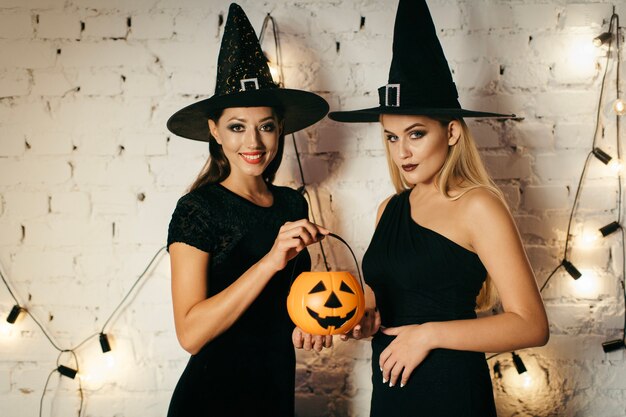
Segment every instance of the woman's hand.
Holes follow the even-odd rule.
[[[346,341],[351,338],[356,339],[360,339],[370,337],[376,333],[380,327],[381,321],[380,314],[376,307],[370,308],[366,307],[364,315],[358,324],[351,330],[347,333],[340,336],[340,340]]]
[[[286,266],[288,262],[307,246],[320,241],[330,232],[326,229],[311,222],[306,219],[302,219],[294,222],[286,222],[280,229],[273,246],[268,254],[263,257],[262,261],[275,271],[280,271]]]
[[[383,383],[389,382],[390,387],[396,385],[399,378],[401,387],[407,384],[411,374],[415,369],[427,356],[434,347],[427,325],[408,325],[404,326],[385,328],[381,331],[386,335],[397,336],[381,353],[379,360],[379,365],[382,371],[383,379]]]
[[[301,330],[300,328],[296,327],[292,334],[292,340],[295,348],[299,349],[303,349],[307,351],[314,350],[320,352],[324,347],[328,348],[332,347],[333,338],[332,335],[320,336],[322,335],[312,335]]]

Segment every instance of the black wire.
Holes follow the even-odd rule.
[[[5,277],[2,271],[2,268],[0,268],[0,276],[8,291],[11,296],[17,305],[20,306],[20,303],[14,294]]]
[[[547,285],[548,283],[556,272],[557,272],[557,270],[563,266],[563,263],[561,263],[551,272],[547,278],[544,283],[541,287],[539,291],[541,293]]]
[[[590,159],[593,154],[591,150],[587,156],[579,179],[575,196],[571,212],[570,213],[567,230],[566,237],[563,259],[567,259],[568,250],[569,244],[571,237],[570,233],[571,227],[573,220],[574,214],[578,205],[580,193],[586,172]]]
[[[107,326],[112,319],[124,303],[128,298],[134,289],[152,265],[157,257],[162,251],[166,249],[166,246],[163,246],[157,251],[148,264],[144,270],[135,281],[126,294],[111,314],[104,324],[100,333],[104,333]]]
[[[49,374],[46,380],[42,394],[40,399],[39,410],[39,417],[42,417],[43,402],[47,388],[48,385],[51,377],[56,371],[57,373],[57,369],[55,367]]]

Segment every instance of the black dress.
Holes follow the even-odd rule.
[[[192,355],[175,389],[169,406],[168,417],[221,416],[294,416],[295,355],[291,335],[294,326],[287,313],[286,303],[293,267],[291,261],[285,269],[272,278],[259,296],[231,328],[204,346],[196,355]],[[169,225],[168,243],[183,242],[211,254],[208,281],[208,297],[217,294],[231,284],[270,250],[281,226],[286,222],[309,217],[306,200],[298,193],[288,187],[269,186],[275,200],[270,208],[260,207],[217,184],[210,184],[199,188],[180,198]],[[306,250],[299,255],[295,275],[310,268],[310,257]]]
[[[408,190],[390,199],[380,219],[371,242],[363,258],[363,269],[366,282],[374,291],[383,326],[391,327],[437,321],[444,321],[475,318],[475,301],[486,276],[486,271],[477,255],[432,230],[420,226],[412,219]],[[378,417],[492,417],[496,415],[490,376],[484,353],[443,349],[434,349],[413,372],[407,384],[401,388],[399,384],[391,388],[382,382],[382,374],[379,367],[379,356],[394,338],[378,332],[372,339],[372,354],[373,390],[370,415]]]

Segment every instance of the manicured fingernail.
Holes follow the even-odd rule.
[[[390,388],[394,386],[392,382],[390,382],[389,385]]]
[[[387,379],[383,377],[383,384],[386,384],[388,380]]]
[[[380,369],[381,373],[383,370],[383,368],[381,366]]]

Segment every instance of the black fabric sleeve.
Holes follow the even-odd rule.
[[[191,194],[187,194],[179,200],[171,218],[168,231],[167,245],[168,249],[171,244],[177,242],[181,242],[192,246],[205,252],[209,253],[213,252],[216,245],[216,230],[213,217],[205,204],[195,196]]]

